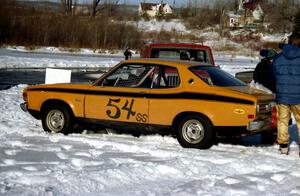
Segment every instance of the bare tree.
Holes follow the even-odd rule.
[[[92,16],[95,16],[97,11],[97,7],[101,1],[102,0],[93,0],[92,5],[92,9],[91,7],[92,11]]]
[[[268,18],[272,25],[272,26],[275,30],[283,33],[290,32],[292,29],[293,16],[294,16],[296,12],[296,8],[292,6],[293,4],[294,3],[290,0],[274,0],[274,7],[272,11],[268,14]]]
[[[119,2],[119,0],[92,0],[91,10],[91,14],[92,16],[96,16],[96,15],[100,10],[103,11],[103,10],[107,11],[107,14],[110,15],[118,4]]]
[[[72,14],[74,9],[76,5],[77,0],[59,0],[61,1],[61,5],[63,10],[65,14]]]

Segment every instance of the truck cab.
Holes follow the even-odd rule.
[[[210,64],[215,65],[215,64],[211,49],[209,46],[198,44],[176,43],[149,43],[151,44],[146,44],[143,48],[140,53],[140,57],[143,58],[156,58],[174,60],[184,60],[193,61]]]

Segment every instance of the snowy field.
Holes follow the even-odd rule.
[[[124,55],[123,57],[122,51],[116,52],[115,54],[105,53],[98,53],[91,50],[83,49],[79,52],[75,53],[66,52],[62,51],[57,48],[50,47],[40,48],[36,50],[32,51],[28,51],[23,47],[10,47],[8,48],[0,48],[0,68],[34,68],[34,67],[38,68],[42,67],[44,68],[49,67],[54,68],[59,67],[63,68],[82,67],[110,67],[115,65],[122,60],[124,60]],[[218,52],[214,52],[215,63],[223,69],[233,74],[241,71],[245,71],[254,70],[255,66],[259,61],[259,57],[255,58],[243,56],[234,56]],[[132,58],[138,58],[140,54],[134,54]]]
[[[169,136],[150,135],[137,138],[130,135],[102,134],[73,134],[66,136],[59,134],[48,134],[43,131],[41,123],[20,109],[19,105],[22,101],[22,89],[27,85],[21,85],[0,92],[0,195],[44,195],[48,196],[59,195],[199,195],[300,195],[300,159],[297,154],[299,144],[296,124],[290,125],[291,140],[291,152],[289,156],[279,154],[278,145],[265,146],[260,145],[258,137],[245,138],[240,144],[220,143],[207,150],[185,149],[178,144],[176,139]],[[99,66],[104,65],[111,66],[123,58],[114,56],[96,57],[84,54],[70,56],[61,54],[61,59],[48,55],[36,56],[37,54],[26,55],[20,52],[11,53],[4,49],[0,55],[0,67],[45,66],[60,66],[64,67],[81,66]],[[258,60],[246,57],[233,57],[222,54],[216,54],[216,64],[233,74],[239,71],[253,69]]]

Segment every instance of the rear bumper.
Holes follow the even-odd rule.
[[[240,137],[253,135],[261,133],[272,132],[276,132],[276,128],[275,130],[272,126],[271,119],[265,119],[263,120],[257,120],[250,122],[249,122],[247,126],[237,126],[219,127],[215,127],[215,129],[217,133],[217,137],[221,137],[219,138],[226,137]]]
[[[257,120],[255,121],[249,122],[247,126],[247,130],[253,132],[251,131],[255,132],[259,132],[264,130],[268,130],[272,129],[272,121],[270,120]]]

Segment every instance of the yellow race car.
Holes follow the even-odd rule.
[[[274,96],[249,87],[244,83],[217,67],[209,64],[189,61],[176,61],[153,59],[138,59],[134,60],[123,61],[109,71],[92,84],[59,84],[30,86],[24,89],[23,96],[25,102],[21,104],[21,108],[36,118],[41,119],[44,130],[48,132],[58,132],[66,134],[72,132],[75,126],[96,126],[119,130],[146,130],[150,132],[171,132],[176,135],[180,144],[184,147],[205,149],[212,146],[216,136],[239,135],[247,135],[262,132],[272,133],[274,122],[272,115],[272,107]]]

